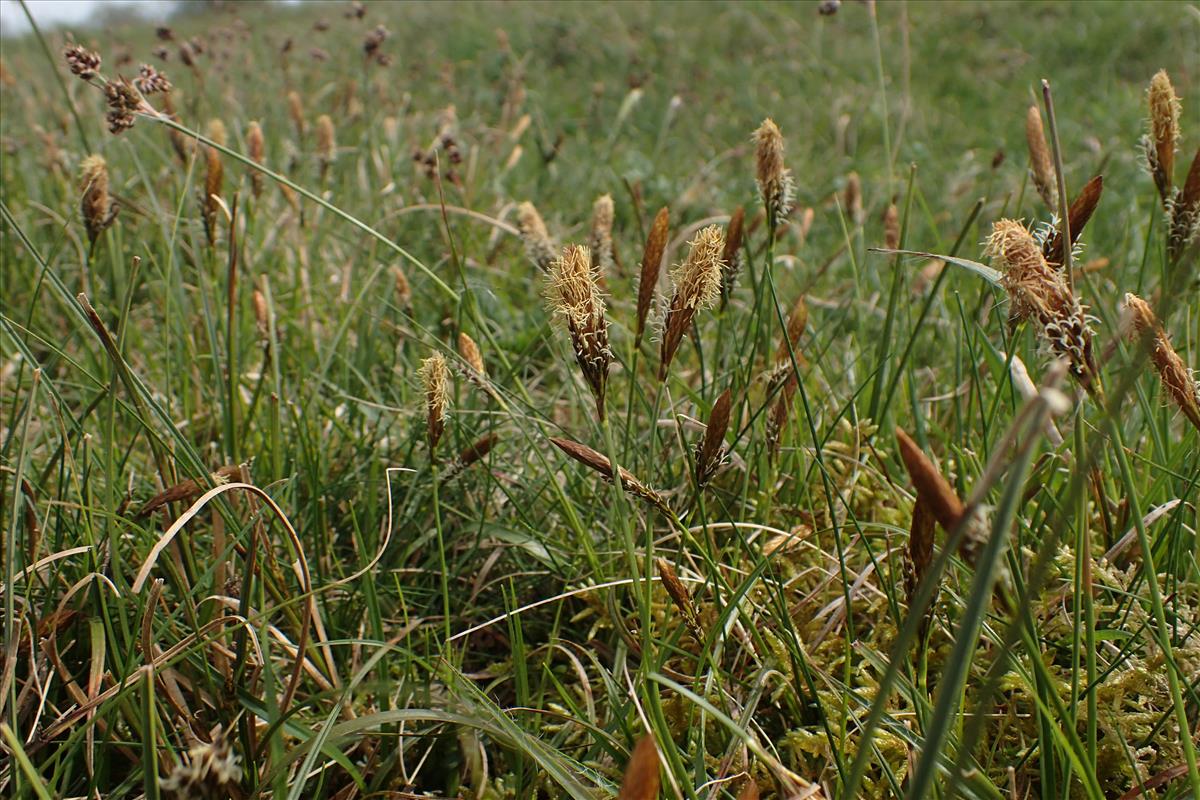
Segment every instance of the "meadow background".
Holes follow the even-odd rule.
[[[914,797],[1200,797],[1200,544],[1197,540],[1200,434],[1165,396],[1143,344],[1120,335],[1125,292],[1150,299],[1187,366],[1200,350],[1195,250],[1167,258],[1164,211],[1145,165],[1146,85],[1164,68],[1182,99],[1179,185],[1200,143],[1200,9],[1193,3],[844,3],[831,15],[811,3],[351,3],[193,7],[160,33],[145,23],[3,40],[0,87],[2,326],[0,473],[4,599],[0,785],[6,796],[595,798]],[[1104,193],[1082,236],[1075,289],[1092,316],[1103,398],[1072,386],[1024,396],[1054,373],[1032,325],[1010,325],[1006,294],[967,268],[873,252],[898,230],[905,248],[978,260],[995,220],[1052,221],[1030,180],[1024,121],[1051,81],[1067,193],[1102,173]],[[556,244],[589,243],[597,197],[612,196],[614,260],[603,273],[613,363],[603,424],[518,230],[518,204],[532,201]],[[725,225],[740,206],[747,220],[741,270],[729,295],[699,312],[662,383],[657,328],[673,291],[669,273],[705,224]],[[119,136],[107,131],[104,93],[71,75],[61,53],[72,40],[103,55],[102,74],[133,78],[144,61],[169,76],[178,129],[144,116]],[[960,497],[979,496],[987,559],[971,561],[923,522],[894,428],[903,428]],[[756,187],[753,133],[768,116],[781,127],[796,208],[771,237]],[[648,333],[635,337],[642,249],[659,208],[668,207],[670,233]],[[81,163],[103,155],[117,214],[91,241],[82,214]],[[421,362],[438,352],[451,366],[449,409],[440,443],[431,450]],[[698,481],[695,452],[715,402],[728,389],[731,409],[722,471]],[[653,500],[617,490],[550,441],[555,436],[615,457]],[[263,163],[292,187],[248,168],[252,121],[262,129]],[[477,372],[460,334],[475,342],[487,375]],[[1027,424],[1065,396],[1054,423]]]

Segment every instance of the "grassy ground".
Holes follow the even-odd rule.
[[[169,75],[179,127],[212,137],[218,119],[228,135],[220,152],[147,116],[119,136],[105,130],[103,93],[67,72],[61,34],[4,42],[2,99],[3,419],[0,442],[4,606],[0,786],[6,796],[600,797],[616,792],[636,741],[650,732],[660,758],[664,797],[1199,797],[1200,653],[1199,433],[1167,398],[1144,344],[1120,336],[1121,298],[1134,291],[1153,303],[1187,365],[1200,350],[1195,251],[1168,258],[1163,211],[1141,149],[1150,76],[1165,67],[1184,102],[1176,184],[1200,142],[1200,11],[1188,3],[852,3],[824,17],[814,4],[368,4],[361,19],[345,4],[288,8],[244,4],[179,18],[169,42],[143,26],[78,32],[112,79],[150,61]],[[1033,324],[1010,325],[1006,293],[967,268],[880,254],[893,202],[905,248],[980,260],[994,220],[1051,221],[1029,178],[1024,116],[1051,80],[1067,193],[1103,173],[1103,197],[1082,238],[1074,289],[1095,320],[1093,392],[1056,372]],[[615,261],[604,274],[612,364],[603,423],[516,229],[518,202],[533,201],[558,244],[589,242],[593,202],[607,192],[615,203]],[[666,205],[671,226],[664,269],[683,261],[698,231],[744,206],[748,228],[733,292],[696,316],[662,383],[657,330],[673,289],[665,273],[644,341],[635,338],[639,264],[654,214]],[[772,236],[763,222],[750,135],[767,116],[783,128],[797,207]],[[102,153],[120,214],[91,243],[81,215],[81,160]],[[979,522],[939,516],[934,551],[928,480],[902,455],[894,427],[905,430]],[[706,486],[697,481],[695,450],[716,400],[731,396],[726,465]],[[445,434],[431,453],[420,362],[440,352],[452,368]],[[650,504],[565,455],[550,436],[595,447],[652,489]],[[269,176],[253,191],[250,122],[260,122]],[[649,800],[659,771],[631,769],[621,796]],[[378,49],[390,63],[364,58],[363,39],[380,23],[391,33]],[[462,332],[479,345],[486,378],[458,353]],[[791,341],[782,332],[802,297],[808,326]],[[337,145],[324,148],[318,116],[329,115]]]

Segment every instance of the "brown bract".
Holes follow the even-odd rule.
[[[726,451],[725,444],[725,436],[729,426],[732,402],[730,389],[726,389],[718,398],[711,409],[704,436],[696,450],[696,472],[698,484],[702,489],[716,473],[723,462]]]
[[[667,207],[663,207],[657,213],[647,238],[641,265],[638,291],[636,336],[639,343],[643,334],[647,317],[661,270],[661,266],[669,232],[669,212]]]
[[[1077,240],[1096,209],[1103,191],[1103,177],[1098,175],[1089,180],[1069,207],[1068,220],[1072,246]],[[1050,267],[1061,268],[1065,262],[1065,255],[1061,227],[1047,238],[1043,247],[1043,254]]]

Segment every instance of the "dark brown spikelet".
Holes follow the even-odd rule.
[[[1161,70],[1153,76],[1147,92],[1150,129],[1145,141],[1145,147],[1147,162],[1164,207],[1168,207],[1172,200],[1172,179],[1175,153],[1180,137],[1179,119],[1181,112],[1181,105],[1166,70]]]
[[[1200,236],[1200,149],[1199,147],[1192,161],[1182,189],[1177,194],[1171,209],[1171,222],[1168,238],[1168,258],[1174,264],[1181,260],[1184,253]]]
[[[963,520],[966,510],[964,505],[940,471],[903,429],[897,427],[895,431],[902,460],[917,491],[918,501],[924,503],[928,511],[948,534]],[[974,567],[987,534],[973,517],[965,522],[966,527],[959,545],[959,554]]]
[[[725,438],[730,420],[732,402],[730,389],[726,389],[717,399],[711,410],[704,435],[696,451],[696,474],[698,487],[703,488],[720,468],[726,455]]]
[[[791,353],[795,354],[797,363],[802,366],[805,362],[800,350],[800,341],[807,327],[808,315],[807,305],[804,296],[800,294],[789,313],[785,338],[781,340],[774,357],[776,365],[791,368]]]
[[[117,205],[112,201],[109,191],[109,175],[105,159],[98,155],[92,155],[85,158],[80,165],[80,186],[83,192],[80,208],[89,240],[89,244],[93,245],[100,234],[112,224],[117,212]]]
[[[439,353],[435,353],[422,361],[420,372],[426,401],[427,421],[427,434],[432,458],[436,451],[437,445],[444,431],[449,399],[449,370],[445,358]]]
[[[783,433],[786,429],[793,398],[798,389],[798,381],[793,374],[785,382],[772,408],[766,424],[766,433],[769,456],[773,459],[778,453],[782,440]]]
[[[672,566],[664,559],[660,557],[655,559],[656,567],[663,585],[672,601],[680,612],[693,635],[700,641],[704,641],[704,635],[690,594],[678,577]]]
[[[499,441],[498,434],[490,433],[484,435],[462,450],[456,459],[447,469],[444,478],[450,480],[474,464],[484,459]]]
[[[258,121],[252,121],[248,127],[246,136],[247,154],[257,164],[264,164],[265,151],[263,131]],[[263,186],[263,174],[256,170],[250,170],[250,177],[253,196],[260,197]]]
[[[570,440],[557,437],[550,437],[550,441],[572,459],[600,474],[605,480],[612,481],[612,469],[610,460],[599,452],[585,445]],[[621,483],[625,491],[638,497],[665,512],[669,512],[669,505],[662,495],[642,482],[622,466],[620,470]]]
[[[1151,360],[1167,395],[1181,410],[1194,427],[1200,430],[1200,384],[1178,354],[1148,303],[1133,294],[1125,294],[1125,310],[1130,336],[1135,339],[1150,337],[1150,352]]]
[[[1030,233],[1020,222],[1005,219],[996,222],[987,243],[987,253],[1004,269],[1001,281],[1009,296],[1012,312],[1016,318],[1029,321],[1038,326],[1041,338],[1052,354],[1069,362],[1072,375],[1089,391],[1095,388],[1094,379],[1096,375],[1092,352],[1092,332],[1083,308],[1070,287],[1063,272],[1050,266]]]
[[[660,783],[658,751],[652,735],[645,735],[637,743],[628,762],[617,798],[617,800],[657,800]]]
[[[669,209],[664,206],[657,212],[647,239],[641,263],[637,305],[636,341],[640,344],[641,338],[644,332],[646,319],[653,299],[669,234]]]
[[[692,242],[687,259],[674,270],[672,274],[675,291],[665,319],[660,354],[659,381],[665,380],[676,352],[699,309],[710,306],[720,291],[722,271],[722,256],[724,249],[724,238],[719,227],[713,224],[701,230]]]
[[[1055,212],[1058,206],[1055,196],[1056,182],[1051,154],[1045,137],[1041,115],[1037,105],[1031,105],[1027,111],[1026,122],[1026,135],[1030,158],[1030,172],[1035,188],[1048,209]]]
[[[1081,233],[1095,211],[1103,191],[1103,177],[1098,175],[1089,180],[1070,206],[1068,217],[1072,246],[1077,242]],[[1061,228],[1047,238],[1043,246],[1043,252],[1045,259],[1051,267],[1061,268],[1065,262],[1065,256]]]
[[[741,252],[744,234],[745,214],[744,207],[739,206],[731,216],[725,232],[725,245],[722,257],[722,298],[727,301],[734,288],[737,276],[740,271],[742,261]]]
[[[579,367],[594,397],[599,418],[604,420],[605,410],[604,402],[609,366],[613,357],[609,348],[605,305],[598,286],[597,277],[588,248],[572,245],[564,248],[562,256],[551,263],[547,295],[552,311],[565,321]]]
[[[904,558],[904,583],[909,607],[913,606],[918,587],[932,562],[933,554],[935,518],[922,494],[918,495],[913,507],[909,538]]]
[[[146,502],[138,511],[136,516],[140,518],[148,515],[168,504],[176,502],[185,502],[193,500],[208,490],[209,486],[196,480],[188,479],[173,485],[169,487]],[[210,476],[210,480],[213,485],[221,485],[236,479],[240,479],[242,474],[240,465],[225,465],[214,471]]]
[[[270,328],[269,311],[265,296],[259,289],[255,288],[252,295],[252,306],[255,318],[256,326],[260,342],[265,347],[269,346],[270,342]]]

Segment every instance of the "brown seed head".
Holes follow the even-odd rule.
[[[458,338],[458,350],[459,354],[473,371],[478,375],[482,377],[486,377],[486,370],[480,349],[476,343],[469,335],[464,332],[460,332]]]
[[[556,248],[550,237],[542,217],[531,202],[526,201],[519,205],[517,213],[518,229],[527,254],[536,266],[544,272],[549,270],[556,257]]]
[[[411,285],[401,267],[397,265],[392,268],[397,304],[401,309],[407,309],[411,307],[412,297],[412,292]]]
[[[1026,117],[1026,135],[1030,158],[1031,176],[1037,191],[1048,209],[1055,211],[1058,206],[1055,195],[1056,182],[1051,154],[1045,137],[1041,115],[1037,105],[1030,105]]]
[[[766,118],[753,135],[756,149],[756,179],[760,194],[766,209],[769,224],[774,227],[789,214],[792,205],[793,183],[791,173],[784,165],[785,145],[781,131],[771,118]]]
[[[571,440],[550,436],[550,441],[572,459],[600,474],[606,480],[612,481],[612,469],[610,459],[591,448]],[[669,513],[669,505],[662,495],[642,482],[622,466],[620,470],[621,483],[624,490]]]
[[[1008,292],[1013,314],[1038,326],[1042,340],[1053,354],[1068,361],[1073,375],[1090,389],[1094,370],[1091,345],[1092,333],[1082,307],[1070,288],[1062,272],[1050,267],[1033,237],[1019,221],[1005,219],[995,222],[985,250],[1003,269],[1002,284]]]
[[[1161,70],[1152,77],[1147,93],[1150,116],[1150,129],[1146,149],[1148,163],[1164,205],[1170,202],[1174,159],[1180,136],[1179,120],[1181,112],[1181,103],[1165,70]]]
[[[258,164],[264,164],[265,151],[263,131],[258,121],[251,121],[248,127],[246,137],[246,144],[249,157]],[[255,170],[251,170],[250,176],[254,197],[260,196],[263,186],[263,174]]]
[[[864,218],[861,183],[860,177],[857,172],[853,171],[847,177],[844,200],[846,210],[852,222],[857,226],[862,225]]]
[[[1200,431],[1200,384],[1178,354],[1149,304],[1132,293],[1125,295],[1124,325],[1131,339],[1150,338],[1151,360],[1167,395],[1180,409],[1193,425]]]
[[[885,237],[885,248],[893,250],[899,248],[900,242],[900,221],[897,207],[894,202],[889,204],[885,210],[883,217],[883,222]]]
[[[699,620],[690,594],[669,562],[660,557],[655,559],[655,564],[661,581],[669,596],[684,618],[685,622],[699,641],[704,639],[703,634],[699,624]]]
[[[253,291],[252,302],[256,326],[260,341],[264,345],[269,343],[270,339],[270,333],[269,312],[264,294],[257,288]]]
[[[611,195],[605,193],[594,201],[590,245],[592,261],[592,266],[597,269],[602,276],[610,272],[613,266],[613,242],[612,233],[614,218],[614,205]]]
[[[318,117],[316,125],[317,153],[323,175],[329,166],[333,163],[336,153],[335,133],[333,121],[328,114],[323,114]]]
[[[660,274],[662,261],[669,233],[669,209],[664,206],[657,213],[648,236],[642,258],[638,291],[636,336],[639,343],[645,328],[645,323]]]
[[[722,258],[725,247],[724,238],[719,226],[713,225],[702,229],[691,243],[687,259],[673,270],[671,275],[675,290],[665,321],[660,357],[659,380],[665,380],[671,362],[698,309],[709,307],[720,292],[723,265]]]
[[[85,158],[80,164],[80,186],[83,191],[81,202],[81,213],[90,242],[92,245],[101,232],[111,225],[118,211],[109,194],[109,175],[105,159],[98,155],[92,155]]]
[[[287,99],[289,116],[295,128],[298,137],[303,138],[306,128],[306,124],[302,101],[298,92],[294,90],[288,92]]]
[[[205,151],[206,159],[206,168],[203,197],[201,205],[207,239],[210,245],[214,243],[216,239],[218,213],[221,205],[221,196],[223,180],[223,165],[218,151],[212,147],[206,147]],[[218,120],[214,120],[209,129],[210,134],[215,132],[213,122],[220,126],[219,130],[223,132],[223,127]]]
[[[604,419],[604,398],[609,367],[612,357],[609,347],[605,307],[597,282],[597,277],[588,248],[572,245],[564,248],[561,257],[553,261],[550,267],[547,295],[552,312],[564,320],[569,332],[577,362],[594,396],[599,417]]]
[[[153,66],[144,63],[140,65],[138,76],[134,82],[138,90],[144,95],[170,92],[172,85],[165,75],[157,71]]]
[[[99,54],[76,44],[65,48],[64,57],[72,73],[84,80],[90,80],[98,75],[101,64],[101,58]]]
[[[449,400],[449,370],[445,358],[439,353],[435,353],[421,362],[420,372],[426,400],[428,438],[431,454],[436,452],[437,445],[443,433]]]
[[[104,89],[109,110],[106,116],[110,133],[119,134],[133,127],[135,120],[135,114],[143,110],[143,101],[136,89],[123,78],[106,82]]]

